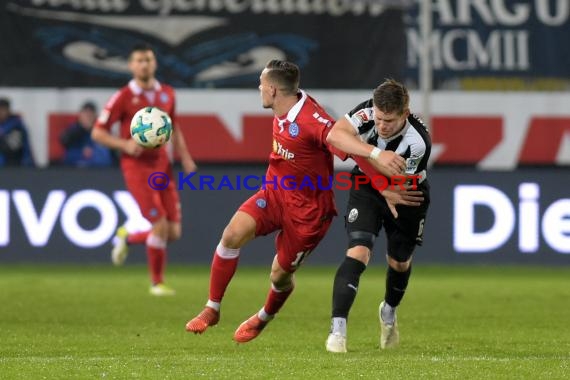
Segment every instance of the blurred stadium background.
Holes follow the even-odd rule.
[[[202,174],[225,175],[262,174],[270,147],[270,113],[260,107],[257,89],[259,71],[271,57],[285,58],[297,62],[302,68],[302,86],[312,92],[337,118],[364,98],[385,76],[404,81],[412,91],[412,110],[428,119],[433,139],[432,164],[433,204],[426,227],[426,245],[417,256],[421,260],[441,262],[498,262],[567,263],[570,251],[570,201],[568,196],[570,153],[570,46],[558,43],[570,37],[568,1],[437,1],[426,17],[429,2],[393,1],[220,1],[5,1],[2,6],[2,41],[0,95],[12,99],[12,107],[26,122],[39,170],[3,169],[0,178],[0,244],[2,261],[107,261],[108,242],[117,224],[139,225],[117,170],[71,170],[54,167],[63,155],[58,136],[85,100],[93,100],[101,107],[114,91],[129,80],[125,55],[132,43],[148,41],[156,48],[159,62],[158,78],[177,87],[179,122]],[[193,191],[183,189],[185,236],[171,255],[174,262],[207,263],[224,222],[250,191]],[[328,235],[324,248],[345,246],[340,217],[336,224],[340,232]],[[339,255],[315,254],[313,258],[336,264]],[[344,206],[343,194],[339,194],[339,207]],[[340,171],[351,165],[336,163]],[[423,18],[432,24],[422,29]],[[432,60],[422,60],[427,51]]]
[[[423,116],[430,126],[433,142],[431,165],[432,204],[425,228],[425,243],[414,259],[422,265],[530,265],[567,268],[570,263],[570,49],[570,4],[567,0],[505,1],[440,0],[436,1],[340,0],[205,0],[199,1],[7,0],[0,3],[0,97],[10,98],[13,109],[26,121],[37,168],[0,168],[0,263],[11,272],[38,264],[109,265],[110,240],[117,226],[126,223],[132,230],[146,226],[123,184],[119,169],[77,169],[58,166],[63,151],[57,137],[87,99],[100,106],[131,77],[126,68],[126,52],[136,42],[149,42],[156,50],[159,66],[158,79],[177,88],[179,124],[202,174],[219,178],[263,174],[271,144],[269,124],[273,115],[261,108],[257,89],[259,72],[270,58],[289,59],[301,67],[302,85],[337,117],[370,96],[372,89],[387,76],[403,81],[411,89],[412,111]],[[250,190],[198,190],[182,189],[183,237],[169,249],[169,263],[207,267],[224,225]],[[330,281],[346,245],[342,217],[347,197],[346,191],[336,192],[340,216],[306,265],[330,268]],[[254,242],[242,256],[242,265],[261,265],[264,271],[272,260],[273,239],[267,238]],[[566,320],[570,314],[567,298],[555,306]],[[384,266],[380,243],[372,266]],[[146,257],[142,254],[129,256],[129,263],[143,263]],[[569,343],[567,337],[559,342],[567,358]],[[338,170],[347,170],[351,164],[335,162]],[[5,302],[14,301],[7,291]],[[328,324],[325,305],[323,324]]]

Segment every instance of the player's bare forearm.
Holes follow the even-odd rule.
[[[187,173],[196,171],[197,167],[190,153],[187,148],[184,137],[183,133],[181,131],[179,126],[175,126],[172,137],[173,141],[173,147],[180,157],[182,166]]]
[[[126,154],[132,156],[137,157],[143,152],[143,148],[136,143],[133,139],[123,139],[119,137],[113,135],[106,130],[102,128],[94,127],[91,133],[91,136],[94,141],[109,148],[118,150]]]
[[[92,140],[96,142],[109,148],[123,151],[127,140],[114,136],[106,130],[102,128],[96,127],[92,129],[91,136]]]
[[[346,118],[342,117],[333,126],[327,137],[327,142],[336,148],[350,155],[354,156],[369,157],[374,147],[373,146],[362,141],[357,135],[355,130]]]

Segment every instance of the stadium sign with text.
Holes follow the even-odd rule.
[[[431,189],[431,203],[425,224],[424,244],[416,250],[415,261],[433,263],[517,263],[570,265],[570,198],[567,192],[568,184],[559,182],[568,176],[564,169],[521,169],[510,172],[483,172],[470,169],[432,169],[428,175]],[[142,217],[133,199],[124,189],[121,174],[118,170],[90,170],[88,177],[82,169],[54,169],[40,170],[4,169],[0,182],[0,261],[63,262],[109,262],[110,242],[118,225],[126,224],[129,230],[146,230],[150,225]],[[256,191],[247,189],[233,190],[225,188],[218,191],[181,191],[183,233],[181,240],[174,243],[169,251],[173,262],[209,264],[213,248],[219,241],[219,235],[236,209]],[[311,263],[335,265],[342,259],[347,242],[344,227],[344,213],[349,191],[334,189],[339,213],[326,237],[311,256]],[[219,178],[225,175],[232,177],[262,176],[266,168],[262,166],[226,167],[202,167],[201,174]],[[243,257],[244,263],[258,264],[265,259],[270,263],[274,239],[269,237],[248,245],[248,254]],[[136,254],[131,260],[144,261],[144,255]],[[380,242],[375,249],[379,253],[384,245]],[[382,232],[378,240],[385,239]]]
[[[433,0],[433,27],[428,41],[432,52],[432,64],[434,71],[434,88],[441,89],[499,90],[564,90],[570,88],[570,68],[566,63],[570,58],[570,50],[559,45],[570,38],[570,3],[566,0],[540,0],[528,1],[510,0],[488,1],[458,0]],[[408,79],[416,82],[423,42],[418,25],[418,7],[411,7],[407,16],[407,53]]]
[[[468,253],[491,252],[500,248],[516,233],[518,249],[521,253],[536,253],[540,249],[540,235],[549,248],[559,253],[570,254],[570,198],[559,199],[550,204],[545,205],[540,203],[540,194],[541,188],[538,183],[521,183],[518,188],[518,205],[513,203],[505,193],[498,188],[485,185],[457,185],[454,190],[454,207],[453,228],[454,248],[459,253]],[[477,223],[475,208],[484,207],[492,213],[493,220],[492,225],[478,232],[476,228]]]

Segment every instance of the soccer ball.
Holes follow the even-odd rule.
[[[172,121],[168,114],[157,107],[145,107],[136,112],[131,122],[130,131],[132,138],[141,146],[145,148],[157,148],[162,146],[169,141],[172,133]]]

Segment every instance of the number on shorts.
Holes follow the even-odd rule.
[[[296,259],[291,263],[292,267],[297,267],[301,265],[305,259],[310,253],[312,251],[308,250],[306,251],[301,251],[296,254]]]
[[[421,239],[423,234],[424,225],[425,219],[421,219],[419,223],[419,226],[417,236],[418,239]]]

